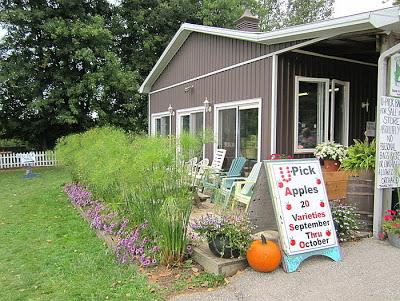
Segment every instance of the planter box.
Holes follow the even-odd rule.
[[[348,182],[348,178],[355,175],[354,172],[344,171],[338,171],[334,172],[323,172],[323,176],[327,192],[328,198],[329,200],[340,199],[346,198],[347,192]]]

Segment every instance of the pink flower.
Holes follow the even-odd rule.
[[[378,233],[378,237],[380,240],[384,240],[385,238],[385,233],[384,232],[380,232]]]
[[[387,210],[387,213],[390,213],[392,215],[396,215],[396,211],[392,210]]]
[[[384,218],[385,221],[392,221],[393,220],[393,216],[389,215],[385,215]]]

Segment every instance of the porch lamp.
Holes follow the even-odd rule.
[[[174,116],[175,114],[173,107],[172,108],[171,104],[169,104],[168,111],[171,116]]]
[[[205,111],[207,112],[211,112],[212,109],[210,103],[207,98],[208,97],[206,97],[203,103],[204,105]]]

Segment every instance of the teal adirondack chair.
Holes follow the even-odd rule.
[[[262,162],[257,162],[253,167],[250,173],[247,178],[236,178],[236,179],[229,189],[225,189],[221,188],[221,195],[223,195],[225,199],[225,205],[226,207],[232,194],[233,191],[234,193],[232,205],[232,209],[235,209],[238,203],[244,204],[246,212],[247,212],[253,192],[253,189],[258,177],[260,170],[262,166]]]
[[[240,177],[243,168],[246,163],[246,158],[242,157],[238,157],[233,160],[231,166],[227,172],[222,172],[209,174],[204,178],[203,183],[203,189],[208,189],[213,191],[211,198],[211,202],[216,200],[219,199],[219,189],[222,184],[225,188],[232,186],[234,181],[230,179]]]
[[[203,188],[207,189],[214,190],[218,189],[222,183],[224,183],[223,185],[227,186],[231,186],[233,182],[229,178],[239,177],[244,166],[246,162],[246,158],[242,157],[236,157],[232,162],[229,170],[226,172],[210,173],[205,176],[203,182]]]

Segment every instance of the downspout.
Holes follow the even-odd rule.
[[[380,111],[381,97],[386,96],[387,92],[387,76],[388,66],[387,58],[400,51],[400,43],[384,51],[380,56],[378,62],[378,77],[377,98],[376,133],[376,142],[378,143],[379,139],[380,129]],[[374,237],[378,238],[379,232],[380,234],[382,224],[383,206],[383,199],[385,195],[386,207],[388,206],[391,189],[381,189],[377,188],[378,178],[378,173],[375,171],[374,203],[373,227],[373,231]],[[375,166],[375,170],[376,170],[379,164],[379,151],[376,152]]]

